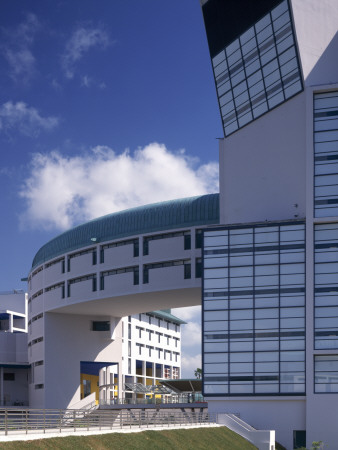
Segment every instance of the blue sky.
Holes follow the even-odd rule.
[[[175,0],[169,1],[147,0],[71,0],[12,0],[0,3],[0,128],[1,162],[0,168],[1,208],[0,235],[3,266],[0,272],[0,291],[27,287],[19,280],[28,274],[34,254],[47,241],[69,227],[98,216],[137,205],[173,198],[217,191],[218,138],[222,132],[202,15],[198,0]]]

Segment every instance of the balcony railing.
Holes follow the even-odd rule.
[[[182,413],[181,411],[167,412],[155,410],[140,411],[124,410],[98,410],[94,411],[78,410],[24,409],[20,410],[8,409],[0,409],[0,435],[12,435],[37,433],[60,433],[67,432],[104,430],[141,428],[156,427],[163,427],[197,425],[210,425],[216,423],[216,416],[211,416],[206,412],[186,412]]]
[[[143,398],[120,398],[122,399],[115,398],[110,400],[106,400],[100,399],[99,402],[100,405],[130,405],[137,404],[135,405],[146,404],[154,404],[158,405],[162,404],[195,403],[202,403],[206,402],[201,394],[185,394],[169,395],[158,397],[155,396]]]

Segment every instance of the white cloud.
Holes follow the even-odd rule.
[[[172,309],[172,314],[176,316],[185,321],[200,321],[201,317],[201,308],[200,304],[195,306],[189,307],[176,308]]]
[[[74,77],[76,63],[80,61],[89,50],[95,47],[102,49],[106,48],[111,43],[107,32],[101,28],[79,27],[72,35],[68,42],[67,42],[65,51],[62,57],[62,64],[64,71],[66,77],[70,79]]]
[[[182,356],[181,365],[181,374],[182,378],[195,378],[194,373],[194,372],[197,368],[201,368],[201,354],[198,354],[194,355],[186,355]]]
[[[19,132],[24,135],[32,137],[38,136],[41,131],[50,131],[58,125],[59,119],[55,117],[44,117],[39,114],[38,110],[33,107],[29,107],[26,103],[22,102],[14,103],[10,101],[0,105],[0,133],[3,132],[9,133],[14,130]]]
[[[89,88],[93,86],[102,90],[106,88],[106,84],[103,82],[99,82],[92,78],[87,75],[85,75],[81,77],[81,87],[84,87]]]
[[[182,329],[182,342],[185,350],[188,347],[201,346],[201,324],[196,322],[189,322],[183,326]]]
[[[46,154],[35,154],[33,158],[30,173],[20,191],[20,195],[25,201],[25,211],[22,217],[22,225],[36,228],[55,229],[66,229],[78,223],[103,215],[144,204],[214,192],[218,192],[218,164],[214,162],[199,166],[182,151],[175,153],[168,150],[164,145],[153,143],[143,148],[139,148],[132,154],[128,151],[118,155],[109,147],[97,146],[88,154],[80,156],[64,156],[56,151]]]
[[[1,51],[8,63],[10,68],[10,75],[15,81],[26,82],[32,77],[35,71],[35,58],[32,52],[31,47],[34,41],[35,35],[40,28],[40,24],[35,14],[30,13],[26,15],[26,20],[17,27],[13,29],[7,28],[2,30],[4,38],[1,48]]]
[[[81,87],[82,86],[89,88],[93,81],[89,76],[86,75],[82,77]]]

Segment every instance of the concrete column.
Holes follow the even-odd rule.
[[[3,378],[4,376],[4,371],[3,367],[0,367],[0,405],[3,406],[4,402],[4,392],[3,386],[4,388],[4,382]]]
[[[118,399],[119,399],[123,397],[123,388],[122,371],[122,362],[121,362],[117,364],[117,368],[118,382],[118,394],[117,392]]]
[[[13,333],[13,316],[11,313],[9,316],[9,332],[12,333]]]

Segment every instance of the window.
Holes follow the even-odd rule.
[[[108,321],[93,321],[92,324],[92,331],[110,331],[110,322]]]
[[[3,380],[6,381],[15,381],[15,373],[6,373],[6,371],[3,375]]]
[[[179,379],[179,368],[175,367],[174,366],[172,370],[173,374],[172,376],[173,378],[174,379]]]
[[[215,230],[208,230],[204,232],[203,315],[204,332],[203,341],[203,387],[205,395],[225,395],[229,396],[252,395],[303,395],[305,391],[305,226],[302,221],[297,222],[266,224],[239,227],[231,226]]]
[[[303,90],[302,81],[295,42],[292,22],[287,1],[285,0],[227,46],[212,59],[212,63],[225,136],[229,135],[265,113]]]
[[[315,280],[314,293],[315,297],[314,302],[315,306],[314,311],[315,320],[314,324],[315,342],[315,349],[338,349],[338,276],[338,223],[331,223],[329,224],[317,224],[314,231],[315,241],[314,245],[315,253],[314,257],[315,267]]]
[[[338,91],[319,93],[314,95],[314,141],[315,157],[314,192],[315,196],[314,200],[315,212],[316,217],[323,217],[338,216],[338,185],[337,181],[338,173],[338,126],[337,122],[338,116]]]
[[[306,430],[294,430],[293,433],[293,448],[296,449],[301,448],[305,448],[306,446]]]
[[[195,263],[195,277],[197,278],[201,278],[202,276],[202,259],[200,258],[196,258]]]
[[[132,266],[130,267],[120,268],[107,271],[101,272],[100,279],[100,290],[104,290],[105,289],[105,285],[104,281],[105,277],[123,274],[123,273],[127,273],[132,272],[133,274],[133,284],[138,286],[139,282],[139,267],[137,266]]]
[[[190,279],[191,277],[191,265],[190,263],[186,263],[185,265],[184,263],[184,279]]]
[[[195,248],[202,248],[203,238],[203,230],[198,229],[198,230],[195,231]]]
[[[42,360],[38,361],[37,360],[34,364],[35,368],[37,366],[40,366],[44,364],[44,361]]]
[[[314,357],[314,364],[315,386],[315,393],[338,393],[338,355],[319,355]]]
[[[92,280],[92,291],[96,291],[96,274],[90,274],[92,275],[88,275],[81,277],[76,278],[69,280],[68,279],[67,288],[67,296],[70,297],[71,295],[71,285],[81,282],[87,281],[88,280]]]
[[[44,384],[36,384],[35,387],[36,390],[41,389],[45,388],[44,387]]]
[[[137,239],[131,239],[133,240],[128,240],[122,241],[106,244],[101,246],[100,251],[100,263],[104,263],[104,253],[105,249],[113,248],[128,245],[133,245],[133,256],[138,258],[139,254],[139,240]]]
[[[160,234],[151,236],[144,237],[143,240],[143,255],[148,255],[149,253],[149,242],[155,240],[159,240],[177,237],[182,236],[184,236],[184,250],[191,249],[191,236],[190,231],[179,231],[181,232],[176,232]]]
[[[96,249],[95,248],[91,248],[86,250],[85,250],[74,253],[68,256],[67,261],[67,271],[70,272],[71,268],[71,259],[88,254],[92,253],[92,264],[95,265],[97,260],[96,251]]]
[[[61,289],[61,298],[64,298],[65,296],[65,282],[60,282],[62,283],[58,283],[51,286],[47,286],[49,287],[45,288],[45,292],[49,292],[56,289]]]

